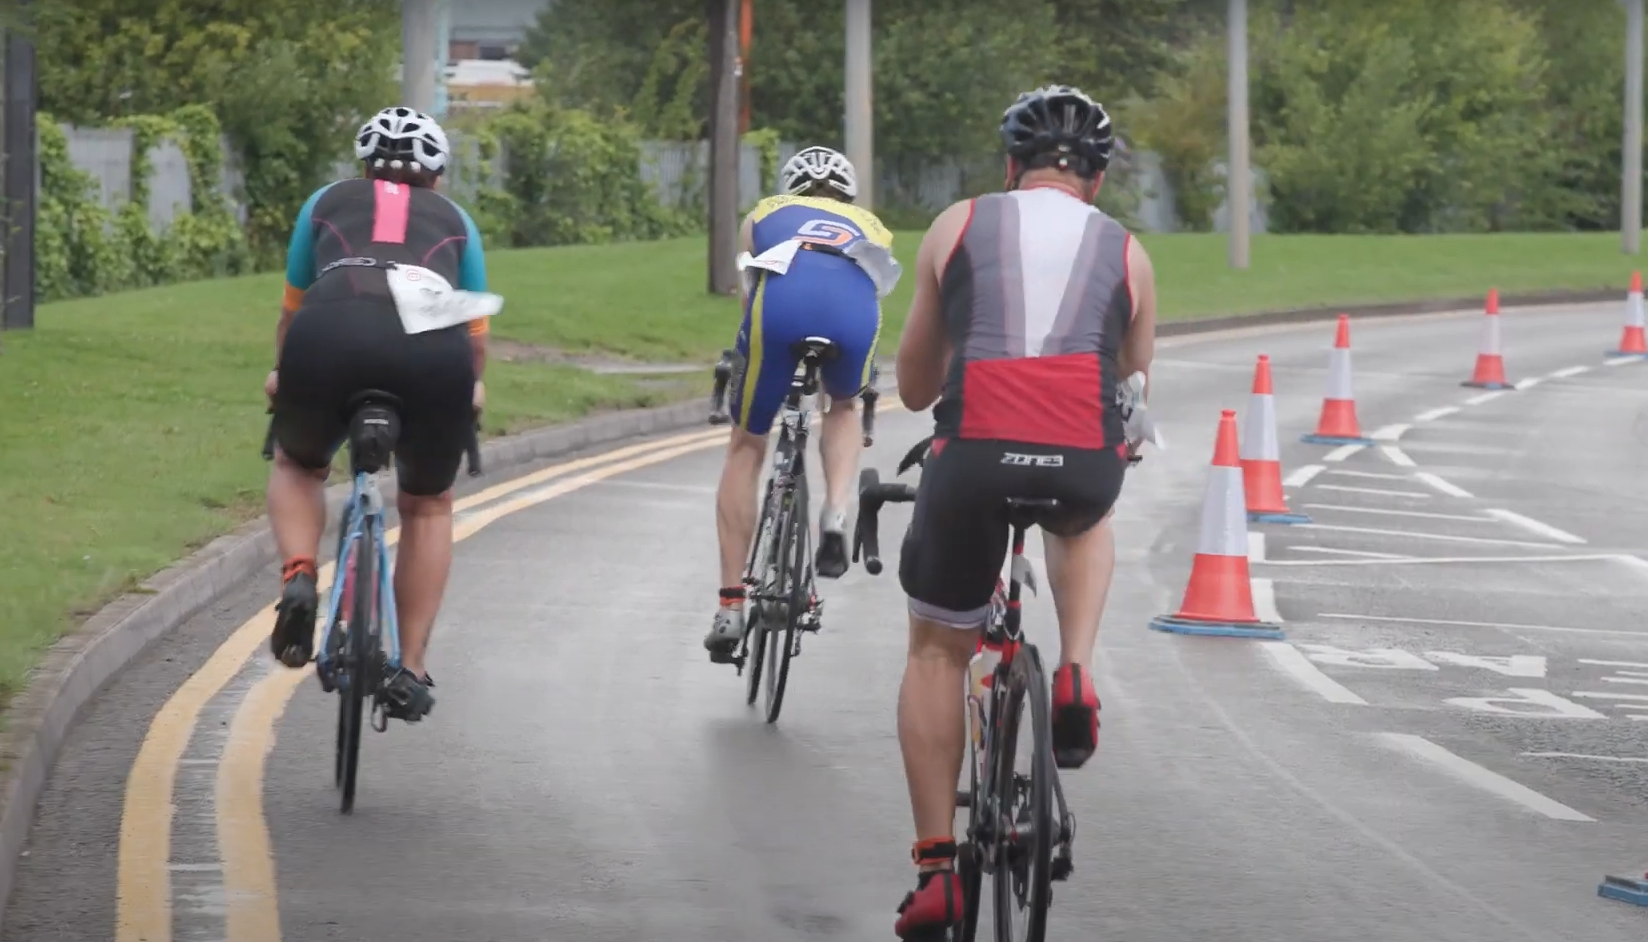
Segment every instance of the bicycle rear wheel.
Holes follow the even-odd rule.
[[[1054,769],[1050,739],[1049,696],[1037,649],[1027,643],[1019,650],[1008,673],[1008,692],[997,734],[1001,736],[995,785],[998,800],[997,857],[993,879],[997,942],[1045,942],[1051,891],[1052,849],[1056,838],[1052,788]],[[1021,733],[1027,734],[1028,756],[1020,772],[1018,758]],[[1029,706],[1029,726],[1024,728],[1025,703]]]
[[[797,455],[795,461],[794,483],[787,507],[783,513],[778,545],[779,567],[777,584],[784,599],[782,621],[767,626],[768,661],[765,697],[766,719],[769,724],[775,723],[781,712],[794,645],[797,624],[809,606],[811,590],[807,573],[810,528],[808,524],[809,496],[801,456]]]
[[[768,521],[775,511],[774,493],[769,484],[756,532],[757,545],[753,548],[750,568],[756,579],[755,585],[751,587],[752,596],[745,601],[746,633],[744,642],[746,691],[746,706],[753,706],[760,694],[766,648],[766,618],[762,617],[770,608],[761,598],[773,592],[772,576],[776,563],[777,529],[776,522],[769,527]]]
[[[341,811],[346,814],[352,813],[356,792],[364,707],[375,674],[373,628],[376,611],[376,520],[368,515],[362,522],[360,538],[352,549],[353,603],[344,650],[347,680],[340,690],[339,747],[343,769]]]

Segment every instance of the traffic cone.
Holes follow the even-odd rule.
[[[1645,338],[1643,289],[1641,272],[1634,270],[1625,308],[1625,323],[1619,349],[1607,352],[1611,356],[1627,356],[1648,357],[1648,338]]]
[[[1291,512],[1286,504],[1283,490],[1270,362],[1268,355],[1260,354],[1257,361],[1249,410],[1241,443],[1240,463],[1242,468],[1248,522],[1295,524],[1311,522],[1308,515]]]
[[[1327,388],[1316,431],[1301,438],[1305,443],[1341,445],[1350,444],[1371,444],[1372,440],[1361,434],[1355,410],[1348,315],[1339,314],[1334,345],[1331,351]]]
[[[1495,390],[1512,388],[1506,379],[1501,348],[1499,301],[1497,289],[1490,289],[1486,302],[1484,327],[1480,348],[1472,378],[1462,383],[1463,386]]]
[[[1155,617],[1149,627],[1160,631],[1184,634],[1279,639],[1284,636],[1279,626],[1259,621],[1255,613],[1248,564],[1248,540],[1235,411],[1222,411],[1211,469],[1203,500],[1199,544],[1181,606],[1175,614]]]

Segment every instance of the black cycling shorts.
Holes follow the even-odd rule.
[[[406,334],[392,299],[361,295],[303,306],[289,325],[280,357],[277,393],[274,402],[274,434],[279,447],[298,464],[311,469],[327,468],[347,438],[350,400],[364,390],[380,390],[399,398],[401,427],[396,453],[399,491],[418,496],[439,495],[453,486],[473,429],[472,397],[475,379],[472,349],[465,325],[413,335]]]
[[[1037,523],[1054,535],[1077,536],[1099,523],[1113,508],[1122,484],[1127,459],[1116,449],[1089,450],[991,440],[937,439],[924,467],[909,528],[903,541],[899,578],[915,615],[958,627],[973,627],[983,623],[1009,548],[1010,528],[1005,501],[1009,498],[1060,500],[1058,515]]]

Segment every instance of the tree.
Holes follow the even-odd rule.
[[[72,123],[93,125],[126,116],[169,112],[187,103],[212,106],[242,160],[252,242],[266,258],[279,253],[301,201],[327,177],[335,161],[347,154],[352,132],[364,117],[394,100],[393,70],[399,47],[398,4],[390,0],[79,0],[72,4],[40,4],[35,12],[42,109]]]

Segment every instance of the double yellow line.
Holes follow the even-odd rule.
[[[118,855],[116,942],[173,942],[173,922],[170,862],[174,788],[180,762],[202,711],[264,643],[275,621],[271,604],[235,630],[196,673],[189,677],[155,715],[130,771],[123,807]],[[262,800],[264,761],[275,740],[274,730],[296,689],[312,672],[280,669],[269,674],[252,687],[235,712],[216,781],[216,822],[227,907],[227,942],[281,942],[273,855]],[[456,502],[455,511],[483,508],[457,521],[453,539],[466,540],[498,519],[626,472],[657,464],[726,442],[725,429],[674,436],[556,465],[487,489]],[[335,566],[329,562],[319,573],[322,592],[330,585]],[[397,527],[384,534],[390,544],[399,540]],[[523,495],[518,493],[553,480],[550,485]]]

